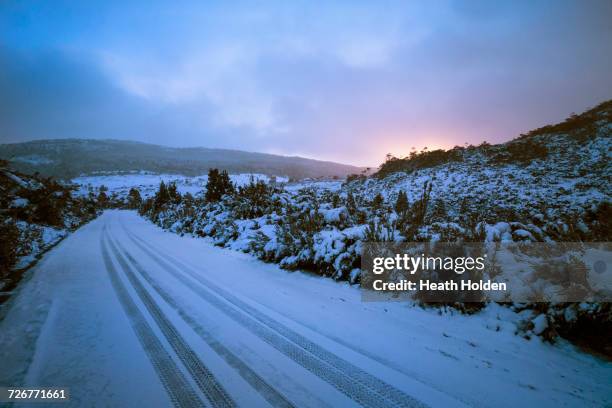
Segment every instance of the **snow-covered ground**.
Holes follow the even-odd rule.
[[[285,185],[285,191],[295,192],[301,189],[307,188],[319,190],[336,191],[340,190],[342,186],[343,180],[305,180],[296,182]]]
[[[126,197],[131,187],[138,188],[143,197],[148,197],[153,195],[157,190],[161,181],[167,184],[173,182],[176,184],[178,191],[182,194],[190,193],[194,196],[204,190],[208,179],[208,175],[195,176],[191,177],[187,176],[172,174],[156,174],[143,171],[139,172],[124,174],[106,174],[82,176],[77,178],[71,179],[73,183],[79,186],[76,194],[85,196],[91,191],[96,191],[102,186],[108,187],[108,194],[116,193],[120,197]],[[254,181],[261,180],[267,183],[271,181],[271,177],[263,174],[233,174],[229,177],[236,186],[240,186],[249,183],[252,178]],[[287,177],[279,176],[275,178],[277,182],[284,183],[288,181]]]
[[[129,211],[109,211],[68,237],[42,259],[4,311],[0,327],[0,385],[61,386],[70,388],[71,401],[65,406],[173,406],[191,406],[201,404],[223,406],[441,406],[511,407],[608,406],[612,403],[612,364],[581,352],[562,340],[553,345],[513,335],[518,316],[508,309],[492,305],[477,315],[467,316],[422,309],[403,303],[363,303],[358,287],[299,272],[288,272],[241,253],[212,246],[205,241],[165,232]]]

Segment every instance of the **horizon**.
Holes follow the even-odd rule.
[[[6,142],[1,144],[9,144],[28,143],[50,141],[65,141],[70,140],[120,142],[146,144],[165,148],[186,149],[198,149],[223,150],[259,154],[267,154],[292,158],[297,158],[353,166],[369,170],[377,169],[385,162],[385,158],[381,159],[379,163],[374,165],[362,165],[350,163],[305,156],[301,155],[280,153],[272,153],[260,151],[248,150],[243,150],[236,148],[213,147],[203,146],[173,146],[169,144],[163,144],[146,141],[129,139],[107,138],[86,138],[73,137],[69,138],[55,138],[33,139],[16,142]],[[612,99],[608,99],[600,102],[580,112],[573,112],[567,115],[564,119],[551,123],[544,124],[539,127],[560,123],[567,119],[572,115],[580,115],[601,105],[606,102],[612,101]],[[503,144],[515,139],[528,132],[538,128],[534,128],[526,131],[509,139],[494,143],[491,145]],[[396,155],[392,152],[388,152],[393,156],[399,158],[406,158],[410,154],[402,155]],[[460,145],[439,148],[443,150],[449,150]],[[436,150],[423,146],[427,150]]]
[[[516,2],[491,5],[486,2],[443,2],[434,4],[390,2],[384,7],[375,4],[335,2],[316,7],[305,2],[286,4],[266,1],[256,10],[243,4],[185,2],[178,5],[102,2],[76,6],[60,1],[42,4],[27,2],[7,2],[0,6],[0,65],[4,74],[0,76],[0,144],[59,138],[128,140],[171,147],[201,147],[294,156],[374,168],[384,161],[387,152],[402,158],[415,148],[448,149],[456,145],[506,142],[529,130],[554,123],[598,105],[612,96],[612,29],[608,23],[612,13],[611,2]]]

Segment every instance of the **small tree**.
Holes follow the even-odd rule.
[[[433,219],[440,221],[444,221],[447,216],[447,212],[446,205],[443,199],[441,198],[437,198],[434,202],[432,213],[431,215]]]
[[[414,203],[412,208],[413,218],[413,223],[419,226],[423,225],[427,213],[431,194],[432,184],[429,180],[424,183],[421,199]]]
[[[405,214],[409,208],[408,198],[407,197],[406,193],[402,190],[400,190],[395,204],[395,210],[397,214],[401,216],[405,215]]]
[[[170,201],[176,204],[180,203],[182,198],[180,193],[178,190],[175,182],[173,182],[168,185],[168,193]]]
[[[222,195],[227,194],[231,194],[235,193],[235,189],[233,183],[232,183],[228,173],[225,169],[220,174],[220,183],[221,189],[223,193]]]
[[[346,201],[346,205],[348,212],[352,215],[356,213],[357,211],[357,205],[354,197],[352,193],[348,191]]]
[[[156,207],[160,207],[169,202],[170,201],[170,197],[167,186],[166,185],[163,180],[160,183],[159,189],[155,196],[155,200],[154,200]]]
[[[142,198],[138,189],[134,188],[129,189],[128,200],[128,207],[132,209],[138,209],[142,203]]]
[[[103,185],[100,189],[97,199],[98,205],[103,208],[107,206],[108,204],[108,197],[105,190],[102,189]]]
[[[186,192],[183,196],[183,201],[185,205],[189,206],[193,204],[195,199],[194,199],[193,195],[189,192]]]
[[[377,193],[377,194],[372,201],[371,205],[373,210],[379,210],[381,209],[384,202],[384,200],[381,194],[379,193]]]
[[[225,170],[220,173],[218,169],[214,168],[209,170],[205,197],[206,201],[211,202],[215,202],[220,200],[224,194],[231,194],[235,192],[234,187],[230,179],[228,174]]]
[[[214,202],[219,200],[221,196],[219,189],[219,173],[218,169],[210,169],[208,173],[208,181],[207,179],[205,198],[207,202]]]
[[[340,205],[340,198],[339,194],[333,192],[331,200],[332,202],[332,207],[336,208],[337,207]]]

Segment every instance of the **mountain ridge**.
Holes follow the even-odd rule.
[[[0,145],[0,159],[8,160],[15,170],[30,174],[37,172],[49,176],[68,179],[84,175],[102,172],[113,172],[120,173],[138,171],[147,171],[159,173],[174,173],[189,176],[205,174],[209,168],[218,168],[233,173],[258,173],[274,176],[285,176],[296,179],[334,177],[344,177],[349,174],[361,172],[364,168],[356,166],[295,156],[287,156],[230,149],[222,149],[202,147],[172,147],[136,141],[111,139],[88,139],[69,138],[65,139],[48,139]]]

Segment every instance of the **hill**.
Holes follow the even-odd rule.
[[[612,100],[603,103],[579,115],[573,114],[563,122],[538,128],[508,142],[492,146],[484,141],[480,146],[456,147],[452,149],[416,152],[404,158],[389,156],[376,173],[377,178],[382,179],[394,173],[413,173],[419,170],[454,163],[468,163],[497,167],[508,165],[516,165],[520,167],[528,167],[532,162],[549,163],[552,171],[561,170],[577,170],[577,166],[588,167],[594,159],[603,160],[609,159],[609,153],[606,149],[612,136]],[[604,150],[600,152],[589,148],[603,143]]]
[[[117,173],[145,170],[150,172],[194,176],[205,174],[211,168],[217,168],[233,174],[248,173],[257,173],[273,176],[285,176],[295,179],[331,177],[344,177],[349,174],[363,171],[359,167],[324,161],[295,157],[221,149],[197,148],[175,148],[129,141],[109,140],[57,139],[0,145],[0,159],[9,160],[12,169],[32,175],[36,172],[49,176],[68,179],[80,176],[110,172]]]
[[[582,114],[570,116],[566,121],[534,130],[506,143],[495,145],[484,143],[478,146],[459,147],[449,150],[424,151],[405,158],[390,157],[373,177],[354,181],[349,185],[358,191],[372,196],[380,193],[385,199],[394,200],[400,190],[406,192],[410,201],[421,198],[424,182],[428,182],[430,187],[428,219],[457,223],[464,226],[472,226],[482,221],[492,224],[503,221],[517,223],[515,229],[525,229],[518,224],[529,225],[534,237],[547,237],[557,240],[577,241],[610,240],[610,213],[612,169],[610,165],[612,157],[612,101],[607,101]]]

